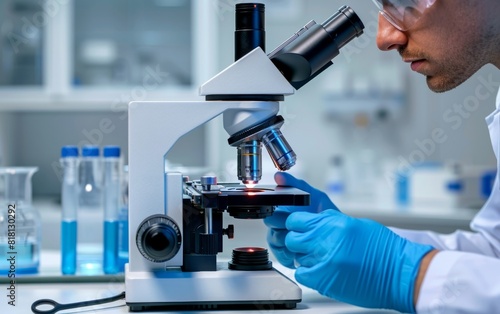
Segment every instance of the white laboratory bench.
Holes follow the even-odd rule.
[[[39,299],[52,299],[62,304],[113,296],[118,294],[124,291],[124,283],[80,283],[74,284],[64,283],[62,284],[18,284],[17,289],[17,298],[15,307],[6,304],[5,297],[0,304],[0,313],[11,314],[25,314],[32,313],[30,309],[33,302]],[[321,296],[313,291],[306,290],[303,294],[303,299],[301,303],[297,304],[297,308],[288,310],[280,309],[273,311],[269,308],[261,309],[230,310],[178,311],[154,311],[154,313],[203,313],[207,314],[220,313],[228,314],[239,313],[263,313],[267,312],[286,313],[306,313],[323,314],[344,313],[348,314],[367,313],[397,313],[397,312],[385,310],[374,310],[361,308],[341,303]],[[91,306],[77,309],[62,311],[61,314],[66,313],[100,313],[107,314],[130,313],[126,305],[124,300],[119,300],[111,303]],[[47,308],[40,307],[42,310]]]
[[[0,295],[0,314],[26,314],[31,313],[31,304],[40,299],[51,299],[61,304],[72,303],[109,297],[119,294],[125,290],[123,274],[100,276],[61,276],[59,272],[59,254],[55,251],[43,251],[42,256],[42,266],[40,270],[40,274],[21,278],[15,283],[16,295],[15,306],[9,305],[5,294]],[[397,313],[393,311],[366,309],[338,302],[322,296],[313,290],[302,286],[303,294],[302,302],[297,304],[297,308],[288,310],[282,309],[273,310],[269,307],[243,310],[205,310],[197,312],[206,314],[219,313],[229,314],[238,313],[263,313],[267,312],[286,313],[312,313],[319,314],[326,313],[330,314],[337,313],[355,314],[360,313]],[[100,313],[107,314],[130,313],[123,299],[110,303],[63,311],[59,313]],[[279,265],[274,265],[278,270],[290,278],[293,278],[293,270],[287,269]],[[3,276],[0,280],[0,289],[6,289],[10,284]],[[154,313],[196,313],[193,311],[154,311]],[[40,307],[42,311],[48,307]]]

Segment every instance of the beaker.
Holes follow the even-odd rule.
[[[36,167],[0,167],[0,274],[6,274],[11,278],[15,278],[16,274],[26,274],[38,272],[40,255],[41,233],[41,219],[39,213],[32,205],[32,185],[31,181],[32,175],[39,169]]]

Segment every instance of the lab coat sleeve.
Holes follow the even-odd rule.
[[[403,237],[415,242],[434,246],[437,250],[449,250],[476,253],[493,257],[500,257],[500,188],[498,178],[495,181],[492,194],[481,210],[476,215],[470,225],[472,232],[468,231],[458,230],[450,234],[441,234],[430,231],[419,231],[390,228],[396,233]]]
[[[444,251],[438,253],[431,262],[423,281],[416,306],[417,313],[500,313],[500,286],[499,282],[500,274],[500,260],[498,259],[477,254],[452,251]]]
[[[432,260],[423,281],[416,307],[417,313],[500,313],[500,250],[500,191],[499,176],[497,175],[490,197],[486,203],[470,224],[473,232],[457,231],[448,235],[444,235],[433,232],[392,229],[398,234],[413,241],[432,245],[441,251]],[[496,111],[487,119],[490,135],[497,160],[500,160],[499,133],[499,126],[496,122],[500,105],[500,89],[499,89]]]
[[[495,238],[491,239],[482,232],[471,232],[460,230],[458,230],[450,234],[441,234],[430,231],[423,231],[409,230],[394,228],[389,228],[397,234],[411,241],[419,243],[431,245],[439,250],[447,250],[469,252],[495,257],[500,257],[500,252],[499,250],[500,244]]]

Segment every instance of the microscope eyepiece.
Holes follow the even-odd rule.
[[[331,60],[339,54],[339,50],[349,42],[363,33],[364,26],[362,22],[353,10],[347,6],[343,6],[333,15],[321,24],[311,21],[300,30],[269,54],[269,57],[276,66],[295,89],[298,89],[307,83],[331,65],[333,64]]]
[[[264,52],[265,50],[265,5],[261,3],[241,3],[235,5],[235,62],[239,59],[257,47],[261,47]]]
[[[339,11],[326,20],[322,25],[322,26],[330,36],[334,39],[335,43],[339,49],[356,37],[360,36],[363,32],[364,26],[361,20],[353,10],[347,6],[343,6]]]

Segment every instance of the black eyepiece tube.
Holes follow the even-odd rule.
[[[338,48],[339,49],[356,37],[360,36],[363,32],[364,26],[360,19],[352,9],[346,6],[342,6],[337,13],[333,15],[322,24],[323,27],[334,40]]]
[[[264,52],[265,50],[265,5],[261,3],[241,3],[235,5],[235,61],[236,61],[254,49],[260,46]]]
[[[359,36],[363,33],[364,25],[354,11],[347,6],[343,6],[333,15],[321,25],[311,22],[296,34],[292,40],[281,45],[279,50],[272,52],[270,57],[272,61],[285,77],[296,89],[300,88],[319,74],[332,64],[331,60],[339,54],[339,50],[354,38]]]

